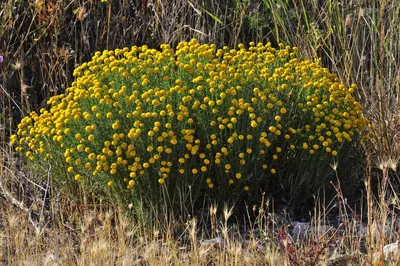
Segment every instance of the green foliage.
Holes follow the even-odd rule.
[[[168,45],[161,45],[161,52],[144,46],[97,52],[91,61],[76,68],[74,72],[76,79],[65,95],[56,95],[49,100],[50,110],[41,109],[40,114],[34,112],[22,120],[17,135],[12,136],[12,144],[36,165],[48,160],[58,161],[65,173],[52,176],[58,187],[67,182],[77,182],[86,190],[105,195],[109,193],[121,200],[144,202],[154,204],[165,201],[175,210],[189,198],[192,205],[205,197],[220,201],[255,200],[261,192],[276,193],[292,188],[290,197],[294,200],[305,192],[314,192],[329,180],[329,166],[334,157],[349,153],[352,142],[358,139],[358,133],[368,124],[362,115],[362,109],[353,96],[355,85],[347,87],[318,63],[297,60],[298,49],[280,45],[279,49],[272,48],[270,43],[264,45],[251,43],[247,49],[241,43],[235,51],[225,47],[217,49],[215,45],[201,44],[194,40],[178,44],[176,51]]]

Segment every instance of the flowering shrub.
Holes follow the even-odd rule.
[[[368,122],[362,115],[362,109],[352,96],[356,86],[347,87],[339,82],[337,77],[316,63],[297,60],[297,47],[272,48],[270,44],[250,44],[249,49],[240,44],[237,50],[217,49],[215,45],[200,44],[195,40],[178,44],[176,51],[168,45],[161,45],[161,52],[144,46],[96,52],[91,61],[76,68],[74,72],[76,79],[63,95],[54,96],[48,102],[50,110],[41,109],[39,114],[34,112],[24,118],[18,127],[18,133],[10,138],[17,150],[35,163],[58,158],[62,153],[66,175],[53,177],[61,181],[74,180],[90,188],[102,186],[130,190],[137,195],[154,194],[153,200],[160,196],[160,192],[164,187],[170,196],[175,198],[174,189],[190,186],[196,194],[226,199],[268,189],[268,184],[279,183],[287,176],[311,167],[330,164],[333,157],[340,155],[345,144],[352,142]]]

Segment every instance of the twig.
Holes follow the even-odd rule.
[[[49,160],[49,167],[47,171],[47,182],[45,192],[43,198],[41,211],[40,216],[40,220],[42,219],[44,211],[45,203],[47,195],[50,185],[50,174],[52,167],[51,163],[50,162]]]
[[[11,95],[7,92],[1,84],[0,83],[0,88],[12,101],[19,110],[22,114],[23,113],[21,108],[19,106],[15,101]]]
[[[319,249],[317,252],[316,256],[315,256],[313,261],[311,265],[317,265],[318,260],[320,256],[323,252],[328,246],[331,241],[336,237],[336,235],[341,227],[343,226],[343,223],[341,223],[330,238],[329,237],[328,241],[325,241],[322,246],[324,248]],[[320,242],[324,236],[325,237],[331,230],[332,232],[333,227],[329,228],[321,237],[319,237],[318,242]]]
[[[36,183],[31,180],[25,175],[23,175],[25,179],[26,180],[33,185],[37,187],[42,190],[45,190],[45,188]],[[11,169],[6,166],[3,165],[2,167],[10,172],[10,174],[13,174],[11,170]]]
[[[0,178],[0,187],[3,193],[3,195],[2,196],[8,200],[11,201],[12,204],[17,207],[23,211],[27,214],[28,218],[32,224],[37,230],[39,227],[36,222],[32,219],[32,214],[30,210],[26,207],[25,207],[23,202],[16,199],[5,189],[1,180]]]
[[[342,194],[340,190],[340,187],[337,187],[332,183],[334,182],[331,182],[332,187],[333,186],[337,193],[338,198],[342,200],[344,204],[351,212],[356,220],[360,221],[360,219],[353,209],[351,208],[347,202],[347,200],[342,197]],[[340,182],[339,185],[340,186]]]

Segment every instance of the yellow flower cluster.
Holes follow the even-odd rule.
[[[239,191],[248,190],[269,176],[280,172],[285,161],[307,156],[318,156],[322,158],[337,156],[343,144],[352,141],[368,122],[362,115],[362,109],[353,96],[356,85],[347,87],[339,82],[338,78],[314,62],[297,60],[297,47],[290,48],[281,44],[278,49],[272,48],[270,42],[265,45],[250,43],[248,48],[241,44],[235,49],[223,48],[218,50],[215,45],[200,44],[195,40],[180,43],[174,51],[168,44],[161,45],[161,50],[150,49],[146,46],[118,49],[111,51],[96,52],[91,61],[76,68],[74,72],[76,79],[65,95],[54,96],[48,102],[50,110],[43,109],[24,118],[18,127],[18,133],[10,138],[18,152],[23,152],[30,160],[45,159],[52,157],[51,147],[57,146],[62,149],[67,171],[78,181],[90,175],[96,176],[101,173],[109,187],[118,182],[130,188],[147,180],[156,178],[156,183],[177,182],[181,180],[191,183],[198,182],[211,190],[216,186],[222,188],[235,186]]]

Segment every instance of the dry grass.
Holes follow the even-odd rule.
[[[244,248],[241,242],[237,239],[230,239],[229,244],[223,247],[216,247],[204,245],[193,236],[189,234],[191,242],[184,244],[180,243],[177,239],[160,234],[157,229],[149,231],[140,225],[121,217],[114,210],[102,211],[87,211],[73,228],[60,223],[54,224],[49,228],[45,228],[38,231],[27,221],[26,216],[22,215],[14,210],[2,209],[1,216],[7,219],[3,226],[3,250],[1,254],[2,262],[7,265],[103,265],[206,265],[213,263],[220,265],[258,265],[265,264],[268,260],[273,261],[282,260],[279,255],[271,250],[260,252],[252,247]],[[192,225],[188,225],[187,230],[191,230]]]
[[[196,219],[178,223],[171,220],[157,220],[156,216],[150,219],[151,223],[144,224],[143,221],[133,219],[131,215],[120,210],[117,206],[96,204],[77,204],[66,199],[52,198],[42,202],[41,198],[31,205],[17,203],[19,199],[12,199],[13,195],[8,193],[7,201],[3,200],[0,211],[1,223],[1,239],[2,247],[0,253],[1,263],[5,265],[153,265],[255,265],[267,264],[274,265],[279,261],[285,261],[274,247],[270,248],[260,244],[265,240],[253,237],[246,240],[240,236],[239,231],[233,227],[228,226],[229,210],[225,210],[223,223],[219,223],[216,218],[214,220],[215,235],[221,237],[205,240],[203,228],[198,228]],[[14,182],[6,170],[2,177],[2,184]],[[44,211],[40,212],[42,204],[48,205]]]
[[[347,203],[337,185],[336,213],[341,217],[338,228],[328,225],[328,218],[331,214],[333,208],[327,209],[323,198],[317,198],[311,221],[312,229],[305,235],[299,238],[287,234],[289,219],[280,217],[278,212],[273,212],[272,202],[267,200],[258,206],[249,207],[248,214],[243,221],[232,215],[232,210],[228,206],[214,205],[210,207],[210,212],[197,219],[182,221],[155,215],[144,219],[139,216],[133,216],[129,209],[103,203],[89,204],[90,198],[84,195],[80,202],[73,202],[54,193],[49,197],[43,198],[44,188],[33,185],[34,176],[25,176],[23,165],[14,160],[2,161],[1,183],[3,191],[0,210],[1,242],[0,260],[2,265],[197,265],[378,265],[384,258],[384,245],[397,242],[399,222],[394,211],[400,207],[400,201],[387,178],[381,181],[377,198],[372,193],[368,178],[366,181],[367,204],[361,209],[355,209]],[[398,255],[387,265],[397,265],[400,259]],[[19,187],[30,189],[28,194],[12,188]],[[11,154],[6,154],[3,150],[3,157],[12,158]],[[367,214],[363,220],[362,212]],[[363,230],[358,228],[363,224]]]

